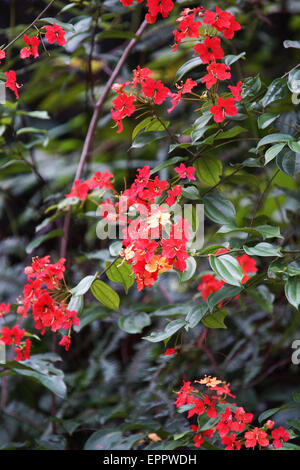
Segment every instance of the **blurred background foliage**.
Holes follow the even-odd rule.
[[[197,297],[197,280],[182,285],[176,274],[168,273],[150,290],[140,293],[132,286],[127,297],[118,286],[122,298],[120,313],[112,313],[86,297],[79,334],[74,334],[69,352],[56,351],[64,360],[55,362],[53,388],[59,394],[54,401],[48,387],[12,371],[12,376],[1,378],[6,385],[2,400],[0,448],[80,449],[101,446],[106,449],[173,448],[181,444],[169,437],[189,428],[187,420],[173,409],[174,394],[183,378],[191,380],[210,373],[230,382],[239,403],[255,414],[290,401],[299,389],[299,366],[291,365],[292,341],[300,337],[299,312],[286,304],[283,291],[270,283],[257,295],[243,296],[231,303],[226,321],[227,329],[209,330],[205,343],[200,341],[204,326],[200,324],[183,335],[181,353],[172,358],[162,357],[163,343],[147,343],[141,337],[165,323],[165,319],[187,314],[189,302]],[[23,271],[33,255],[51,254],[55,261],[59,256],[61,231],[63,219],[53,217],[46,209],[62,200],[72,184],[93,108],[93,100],[100,95],[129,38],[133,37],[144,15],[143,5],[125,9],[118,0],[78,0],[69,3],[57,0],[47,15],[65,24],[67,46],[60,48],[49,47],[37,61],[20,61],[18,53],[23,44],[20,39],[9,50],[5,68],[17,70],[18,82],[23,84],[18,104],[10,94],[9,100],[0,106],[0,301],[15,303],[25,281]],[[237,15],[243,30],[224,45],[227,54],[236,54],[246,51],[246,58],[232,65],[233,81],[259,73],[264,88],[274,79],[283,75],[299,62],[299,49],[284,49],[283,40],[299,40],[300,16],[300,1],[221,0],[219,4]],[[131,148],[134,118],[127,120],[123,134],[116,134],[110,114],[112,94],[98,122],[96,136],[83,176],[88,177],[95,171],[111,170],[115,175],[117,188],[123,189],[124,179],[131,182],[137,167],[147,164],[153,167],[168,159],[169,143],[162,139],[146,146]],[[197,2],[179,1],[169,18],[149,27],[134,49],[121,73],[120,81],[127,81],[136,65],[147,66],[168,86],[175,86],[177,69],[193,55],[187,44],[175,53],[171,52],[175,19],[184,7],[199,6]],[[96,218],[87,211],[72,220],[67,259],[67,281],[72,287],[84,276],[101,270],[105,262],[112,258],[105,243],[96,237]],[[286,236],[292,230],[293,244],[300,246],[298,181],[281,172],[276,178],[273,189],[258,215],[279,224]],[[239,219],[247,218],[257,202],[257,195],[265,186],[265,169],[248,168],[245,172],[227,179],[220,189],[235,204]],[[41,0],[1,0],[1,44],[5,44],[23,30],[47,4]],[[249,158],[253,143],[242,138],[233,145],[210,150],[220,159],[233,165]],[[281,114],[281,122],[276,124],[278,132],[297,133],[290,127],[297,124],[299,111],[288,98],[276,103],[271,111]],[[199,115],[195,106],[183,101],[171,116],[174,132],[180,132],[190,128]],[[145,327],[142,334],[140,325],[118,328],[122,315],[142,313],[150,315],[152,325]],[[34,351],[39,354],[33,367],[40,361],[46,367],[52,345],[51,335],[46,335],[40,343],[35,342]],[[224,242],[224,235],[215,235],[215,225],[206,220],[206,245]],[[277,415],[277,423],[283,424],[296,413],[287,408]],[[30,241],[53,232],[54,237],[31,249]],[[250,116],[242,125],[257,134],[256,124]],[[209,268],[204,258],[197,268],[200,275]],[[153,443],[148,433],[156,433],[164,441]],[[204,1],[206,8],[214,7],[216,2]],[[195,68],[191,77],[198,78],[199,71]],[[162,170],[161,177],[168,177],[167,170]],[[184,148],[176,153],[184,156]],[[67,395],[61,382],[67,385]]]

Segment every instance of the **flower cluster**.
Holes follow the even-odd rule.
[[[18,298],[17,315],[27,318],[29,312],[32,313],[35,328],[40,330],[42,336],[49,327],[53,333],[61,329],[68,330],[67,334],[64,334],[59,344],[68,350],[71,340],[71,329],[73,325],[79,325],[79,320],[76,311],[68,310],[66,301],[69,295],[64,279],[65,263],[65,259],[61,259],[56,263],[51,263],[49,254],[42,258],[33,258],[31,266],[25,267],[25,273],[27,276],[27,284],[25,284],[23,291],[23,295]],[[0,331],[0,339],[4,344],[9,345],[13,344],[17,346],[16,351],[16,360],[24,360],[30,358],[30,348],[31,342],[27,337],[24,342],[20,341],[27,335],[26,330],[15,325],[11,328],[4,326]],[[1,315],[9,313],[9,305],[1,304],[0,309]]]
[[[113,174],[106,170],[103,172],[95,172],[93,176],[89,179],[82,182],[79,179],[75,181],[71,189],[70,193],[65,195],[66,198],[71,198],[76,197],[83,201],[87,199],[89,192],[98,189],[103,189],[114,190],[113,183],[112,185]]]
[[[111,190],[112,198],[102,199],[104,193],[98,195],[100,200],[91,197],[91,201],[98,205],[98,213],[105,222],[114,224],[118,221],[123,245],[121,253],[122,261],[131,265],[137,282],[139,291],[145,287],[151,287],[157,279],[158,275],[175,268],[183,272],[186,268],[187,250],[187,243],[189,236],[189,225],[186,219],[174,215],[169,209],[180,199],[182,192],[182,187],[179,183],[172,186],[165,180],[160,180],[157,176],[151,178],[149,165],[138,169],[136,176],[131,186],[118,195],[112,184],[113,175],[107,171],[95,173],[92,178],[84,181],[75,181],[70,193],[66,194],[65,198],[76,197],[82,201],[86,200],[90,190],[99,189]],[[194,173],[196,168],[186,166],[182,163],[177,167],[173,168],[179,180],[195,180]]]
[[[55,23],[52,25],[43,26],[37,35],[30,37],[24,33],[23,38],[25,45],[20,51],[20,59],[26,59],[32,56],[35,59],[39,57],[38,47],[39,47],[41,41],[39,37],[42,33],[44,28],[46,30],[45,37],[49,44],[54,44],[56,41],[58,45],[62,46],[66,44],[65,36],[65,32],[62,27],[61,27]],[[6,87],[13,91],[17,99],[19,99],[18,89],[22,87],[19,83],[18,85],[15,71],[11,70],[10,71],[4,72],[6,77]],[[5,50],[0,49],[0,63],[6,56]]]
[[[118,127],[117,133],[122,132],[123,128],[122,119],[127,116],[131,116],[135,112],[137,108],[148,107],[149,112],[153,104],[160,105],[170,97],[172,106],[168,110],[169,113],[177,106],[183,94],[191,93],[192,89],[198,84],[189,78],[183,83],[177,85],[178,92],[174,93],[159,80],[153,79],[153,73],[148,67],[142,68],[139,66],[133,71],[132,80],[122,83],[115,83],[112,88],[118,95],[113,101],[113,107],[111,110],[112,118]],[[128,91],[127,87],[132,88]]]
[[[122,198],[126,198],[127,224],[123,230],[123,248],[121,254],[124,260],[131,265],[136,278],[138,290],[152,286],[160,274],[175,268],[181,271],[186,270],[188,231],[189,223],[181,217],[172,222],[169,207],[180,197],[182,190],[180,184],[170,189],[168,181],[161,180],[156,176],[153,180],[150,176],[150,168],[146,166],[137,170],[137,175],[131,186],[122,193]],[[166,204],[156,204],[158,198],[166,197]],[[120,203],[116,202],[115,207],[120,213]]]
[[[210,294],[218,291],[226,283],[222,280],[217,279],[214,275],[210,274],[206,274],[201,277],[201,282],[197,288],[201,293],[202,298],[206,301]],[[236,258],[242,269],[244,275],[241,282],[244,285],[250,278],[249,274],[257,272],[256,261],[252,258],[246,254],[242,254],[244,255],[236,257]],[[230,248],[223,248],[218,250],[215,254],[216,255],[224,254],[228,252]],[[221,303],[218,305],[221,306]]]
[[[195,447],[199,448],[205,442],[205,438],[212,439],[224,446],[225,450],[240,450],[244,448],[265,448],[271,445],[277,449],[281,448],[290,438],[289,434],[282,426],[274,428],[275,422],[269,419],[262,427],[252,426],[253,418],[253,414],[245,411],[244,408],[228,401],[229,397],[234,399],[236,398],[231,392],[229,384],[220,380],[215,377],[205,376],[203,379],[195,381],[196,387],[192,385],[190,381],[184,382],[182,387],[176,393],[177,397],[174,403],[177,408],[190,404],[187,417],[190,418],[194,416],[206,416],[207,418],[202,430],[201,426],[193,424],[190,429],[193,433],[193,440]],[[207,422],[211,419],[211,427],[207,429]]]
[[[174,4],[172,0],[147,0],[147,5],[148,11],[145,17],[146,21],[151,24],[155,23],[159,14],[161,14],[163,18],[167,18],[174,6]],[[134,1],[135,0],[121,0],[122,5],[127,7],[131,5]],[[139,1],[137,2],[142,4],[143,0],[136,0]]]
[[[221,10],[217,5],[216,12],[206,10],[202,7],[192,9],[186,8],[177,20],[179,24],[178,30],[174,30],[174,44],[172,47],[173,51],[177,50],[179,44],[187,37],[201,41],[194,46],[194,50],[199,56],[203,64],[205,64],[207,73],[201,78],[201,83],[205,84],[213,104],[210,108],[210,112],[213,114],[215,122],[221,122],[225,119],[225,115],[233,116],[237,114],[237,109],[234,102],[241,100],[241,81],[235,86],[228,87],[232,95],[226,98],[223,98],[217,94],[219,82],[230,79],[231,77],[230,67],[224,63],[220,62],[224,57],[224,51],[221,46],[221,40],[218,34],[222,33],[225,39],[232,39],[236,31],[240,31],[241,27],[232,14]]]

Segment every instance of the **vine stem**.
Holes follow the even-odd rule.
[[[44,9],[35,19],[32,23],[28,26],[18,35],[11,41],[2,49],[4,51],[14,44],[17,40],[23,36],[29,29],[33,27],[36,23],[46,12],[52,5],[55,1],[56,0],[51,0],[50,2]]]
[[[124,51],[119,61],[106,84],[103,92],[99,99],[95,104],[93,113],[85,140],[74,180],[80,179],[87,159],[100,113],[106,98],[114,82],[132,49],[143,33],[148,23],[144,20],[141,24],[136,33],[135,38],[131,39]],[[60,255],[61,257],[65,258],[66,254],[69,234],[71,217],[71,207],[68,208],[68,213],[65,218],[63,227],[64,235],[61,240]]]

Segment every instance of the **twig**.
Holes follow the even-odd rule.
[[[32,23],[28,26],[18,35],[11,41],[2,49],[4,51],[12,45],[20,38],[31,28],[35,25],[35,24],[45,13],[51,6],[54,2],[56,0],[51,0],[50,2],[44,9],[35,19]]]
[[[144,31],[148,23],[144,20],[136,33],[136,37],[130,40],[112,74],[109,79],[101,96],[95,105],[93,114],[91,119],[79,162],[74,180],[80,179],[82,174],[83,169],[88,156],[93,137],[95,131],[99,116],[106,98],[114,82],[132,49]],[[68,208],[68,213],[65,218],[63,227],[64,235],[61,240],[60,256],[65,258],[66,254],[68,241],[71,217],[71,207]]]

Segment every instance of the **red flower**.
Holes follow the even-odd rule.
[[[209,24],[220,32],[223,32],[225,39],[233,39],[235,31],[242,29],[240,25],[235,19],[233,15],[228,12],[223,11],[222,12],[218,6],[216,8],[216,13],[208,10],[205,11],[205,15],[203,21],[205,24]]]
[[[5,51],[0,49],[0,64],[2,59],[3,60],[6,56],[6,55]]]
[[[110,189],[114,190],[112,183],[110,180],[114,178],[114,175],[107,170],[103,171],[105,172],[95,172],[93,176],[88,180],[86,182],[91,190],[98,188],[101,189]]]
[[[236,86],[228,86],[228,87],[233,95],[235,101],[241,101],[241,96],[242,90],[241,85],[242,87],[242,83],[243,82],[239,81]]]
[[[213,62],[207,66],[207,72],[208,72],[201,80],[202,83],[206,83],[207,90],[208,89],[210,89],[216,82],[217,84],[217,80],[223,80],[230,79],[231,77],[231,73],[226,71],[231,69],[229,68],[231,67],[224,65],[226,64]]]
[[[206,412],[209,418],[216,418],[217,414],[217,412],[215,408],[215,403],[212,399],[211,401],[207,395],[206,395],[204,399],[204,403],[206,410]]]
[[[175,392],[178,396],[175,402],[174,403],[176,407],[180,407],[186,404],[188,398],[191,393],[192,393],[193,389],[193,388],[190,381],[187,382],[183,381],[183,385],[179,391],[177,392]]]
[[[266,425],[269,430],[273,429],[275,422],[271,420],[267,420]]]
[[[169,93],[169,97],[170,95],[172,97],[171,101],[172,105],[172,107],[168,109],[168,113],[169,113],[176,107],[180,100],[182,95],[185,94],[190,93],[193,87],[197,86],[197,82],[188,77],[186,81],[183,85],[183,81],[179,87],[177,88],[179,89],[178,93]]]
[[[27,45],[27,46],[21,49],[20,54],[21,59],[24,59],[30,57],[31,55],[35,58],[39,57],[38,48],[40,42],[39,38],[36,36],[34,36],[30,38],[25,34],[23,36],[24,41]]]
[[[29,339],[25,339],[25,343],[21,348],[21,346],[14,349],[14,350],[16,354],[15,360],[18,361],[24,361],[31,358],[30,357],[31,342]]]
[[[221,438],[222,438],[227,435],[229,431],[231,428],[232,423],[232,419],[233,419],[230,407],[227,407],[224,413],[221,414],[221,417],[219,422],[216,427],[216,428],[218,431]]]
[[[222,443],[222,444],[226,445],[225,450],[240,450],[241,448],[241,443],[238,441],[236,441],[236,434],[232,433],[230,435],[226,436],[223,437],[221,441]]]
[[[188,411],[188,413],[187,417],[190,418],[195,414],[198,415],[202,415],[205,411],[205,407],[203,402],[201,399],[192,397],[189,397],[188,401],[187,399],[187,404],[194,404],[195,406]]]
[[[181,163],[179,167],[175,167],[174,170],[177,174],[178,172],[179,177],[183,179],[187,178],[190,180],[196,180],[196,179],[194,175],[195,169],[193,166],[187,167],[182,163]]]
[[[275,428],[271,433],[272,436],[274,440],[273,443],[274,448],[278,449],[282,447],[283,446],[282,442],[287,442],[290,438],[290,437],[289,433],[285,430],[283,426],[278,427],[280,428]]]
[[[191,14],[185,14],[176,20],[180,22],[179,27],[179,31],[175,30],[173,31],[175,43],[172,47],[172,51],[176,51],[179,43],[188,36],[191,38],[199,38],[199,28],[202,24],[198,21],[195,21],[196,11]]]
[[[217,59],[222,59],[224,56],[224,52],[220,45],[221,41],[220,38],[216,37],[210,38],[212,37],[206,37],[203,44],[201,43],[194,46],[194,48],[195,52],[199,53],[201,59],[203,63],[203,64],[207,64],[212,61],[214,61]]]
[[[122,120],[125,116],[131,116],[135,110],[135,107],[133,103],[135,100],[135,96],[129,96],[128,97],[126,93],[119,93],[117,97],[113,100],[113,104],[115,109],[111,109],[112,118],[113,118],[118,126],[118,130],[117,133],[121,133],[123,129]]]
[[[0,317],[1,319],[4,315],[9,313],[10,311],[10,304],[1,303],[0,306]]]
[[[21,88],[22,85],[19,85],[16,81],[16,75],[14,71],[11,70],[3,73],[5,74],[7,79],[6,82],[6,87],[11,89],[15,94],[17,99],[19,99],[18,88]]]
[[[221,280],[217,280],[213,275],[208,274],[201,277],[201,282],[197,288],[201,293],[202,298],[205,300],[214,292],[218,291],[225,283],[225,282]]]
[[[175,350],[174,348],[168,348],[164,353],[163,355],[165,356],[174,355],[176,351]]]
[[[251,431],[249,431],[245,433],[245,439],[246,437],[245,446],[247,448],[254,447],[258,444],[262,447],[266,447],[269,445],[269,441],[267,438],[267,433],[257,427],[256,427]]]
[[[90,190],[89,186],[90,185],[85,182],[81,183],[81,182],[79,179],[75,181],[70,193],[65,195],[66,198],[78,197],[79,199],[83,201],[86,200],[88,194],[89,188]]]
[[[169,13],[170,13],[174,6],[174,4],[172,0],[147,0],[148,13],[145,18],[151,24],[153,24],[156,20],[157,16],[160,12],[163,17],[164,18],[168,17]]]
[[[234,104],[234,98],[227,98],[223,100],[221,97],[218,97],[217,105],[215,105],[210,108],[210,112],[213,113],[214,117],[214,121],[218,123],[224,121],[225,117],[225,114],[232,116],[237,114],[237,110]]]
[[[165,86],[163,84],[160,80],[157,81],[152,78],[148,77],[143,81],[142,86],[142,90],[144,94],[148,97],[153,98],[153,102],[159,105],[160,104],[166,99],[170,92],[170,90]]]
[[[246,254],[236,258],[240,265],[244,274],[244,276],[241,282],[243,284],[245,284],[250,278],[251,277],[247,274],[250,273],[255,273],[257,272],[256,263],[255,259],[251,258]]]
[[[143,68],[141,68],[138,64],[137,69],[134,70],[133,75],[132,87],[135,88],[138,84],[142,84],[144,80],[154,73],[147,67]]]
[[[246,413],[243,407],[237,407],[235,411],[235,417],[236,421],[232,423],[231,428],[233,431],[238,432],[242,432],[246,426],[246,424],[248,424],[252,422],[253,418],[253,414],[251,413]]]
[[[166,199],[166,204],[170,206],[172,206],[175,202],[177,197],[181,195],[182,193],[182,187],[179,185],[175,185],[173,189],[168,190],[167,193],[169,195]]]
[[[24,337],[25,333],[25,329],[20,329],[18,325],[16,325],[11,328],[7,327],[2,327],[1,332],[1,340],[7,345],[14,344],[19,345],[22,338]]]
[[[45,37],[49,44],[54,44],[56,40],[58,45],[62,46],[66,44],[65,36],[65,32],[62,27],[61,27],[55,23],[53,23],[53,26],[46,26],[42,27],[45,28],[46,32]]]
[[[71,341],[69,336],[65,335],[64,335],[59,343],[59,345],[63,346],[64,348],[65,346],[65,350],[68,351],[69,349],[69,348]]]

